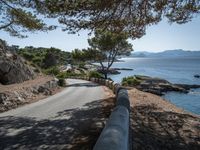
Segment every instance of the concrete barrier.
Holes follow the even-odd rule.
[[[110,116],[109,120],[107,121],[106,125],[96,143],[93,149],[94,150],[128,150],[129,148],[129,112],[126,107],[122,106],[116,106]]]
[[[110,89],[111,89],[111,85],[112,81],[110,80],[108,80],[108,86],[106,86]]]
[[[105,79],[101,79],[101,84],[104,85],[105,83]]]
[[[126,89],[120,89],[117,94],[116,103],[117,107],[119,104],[119,106],[123,106],[126,107],[130,112],[130,103],[128,93]]]
[[[103,130],[94,147],[93,150],[128,150],[129,148],[129,119],[130,103],[128,94],[127,90],[123,88],[118,84],[112,82],[116,96],[116,106],[110,116]]]
[[[105,80],[105,84],[104,85],[108,87],[108,80]]]
[[[104,81],[103,80],[103,79],[102,80],[101,78],[99,82],[102,86]]]
[[[117,96],[117,94],[121,88],[121,85],[117,83],[114,85],[114,94],[116,94]]]
[[[115,84],[118,84],[116,82],[112,82],[112,90],[114,94],[115,92]]]
[[[95,82],[95,78],[91,78],[89,79],[93,82]]]
[[[116,97],[116,106],[110,116],[102,132],[95,145],[93,149],[96,150],[128,150],[129,148],[129,119],[130,103],[128,93],[126,89],[125,89],[119,84],[109,80],[95,78],[83,77],[79,77],[79,79],[82,79],[98,83],[106,86],[112,90],[115,93]],[[70,77],[73,78],[77,78],[75,77]]]

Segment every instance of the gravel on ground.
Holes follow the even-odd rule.
[[[178,108],[174,105],[160,97],[153,94],[140,91],[136,89],[131,89],[133,90],[129,90],[129,94],[131,103],[131,122],[132,142],[132,146],[134,150],[200,150],[200,117],[191,113],[187,112],[180,108]]]

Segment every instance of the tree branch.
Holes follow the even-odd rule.
[[[10,21],[8,24],[0,26],[0,30],[1,30],[8,27],[12,24],[14,23],[14,21]]]

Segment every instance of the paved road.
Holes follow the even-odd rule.
[[[14,109],[4,113],[0,113],[0,149],[59,149],[66,148],[66,146],[71,146],[65,144],[70,142],[70,135],[65,139],[61,136],[66,136],[66,134],[73,134],[76,129],[74,126],[72,131],[72,127],[73,121],[71,118],[75,111],[77,115],[73,119],[79,118],[77,114],[77,111],[85,107],[89,108],[87,104],[93,103],[105,98],[103,87],[89,81],[70,79],[66,81],[70,84],[61,92],[57,94],[43,100]],[[84,120],[84,115],[80,118]],[[79,115],[83,115],[80,112]]]
[[[97,84],[87,81],[74,79],[68,79],[67,82],[69,84],[68,87],[61,92],[57,94],[45,99],[19,108],[3,113],[0,114],[0,117],[7,116],[28,117],[33,117],[37,119],[47,119],[51,117],[53,117],[59,112],[63,111],[67,109],[71,109],[79,107],[81,107],[85,104],[99,99],[103,99],[104,97],[104,92],[102,87],[97,85]]]

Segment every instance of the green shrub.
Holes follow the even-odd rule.
[[[61,65],[70,63],[71,59],[71,54],[70,52],[66,52],[59,49],[53,48],[43,48],[41,47],[37,48],[33,47],[29,46],[31,47],[26,47],[19,50],[16,52],[21,56],[25,58],[25,59],[39,67],[41,68],[39,69],[44,69],[51,68],[48,66],[52,66],[52,67]],[[46,63],[49,64],[53,63],[53,65],[45,66],[43,62],[44,62],[46,61],[44,60],[49,58],[46,58],[47,54],[48,53],[52,53],[54,56],[55,54],[56,62],[58,62],[59,63],[55,63],[55,58],[54,60],[50,59],[50,61]]]
[[[59,78],[58,83],[59,86],[66,86],[66,82],[64,78]]]
[[[126,77],[122,79],[122,85],[125,86],[135,86],[140,84],[142,82],[134,76],[129,76],[131,77]]]
[[[22,55],[25,59],[30,60],[28,61],[32,60],[33,56],[31,53],[27,52],[23,52]]]
[[[85,66],[85,62],[80,62],[78,66],[79,68],[83,68],[84,70]]]
[[[34,72],[39,73],[40,73],[40,69],[36,67],[35,69],[34,67]]]
[[[66,72],[61,72],[55,76],[58,78],[67,78],[68,77],[70,73]]]
[[[90,71],[89,73],[89,77],[92,78],[92,77],[95,78],[103,78],[102,74],[98,73],[100,72],[94,71]]]
[[[56,67],[52,67],[44,70],[44,73],[50,75],[55,75],[55,76],[59,74],[60,73],[59,68],[55,66]]]
[[[30,61],[30,65],[34,67],[39,67],[37,65],[31,62]]]
[[[40,57],[34,57],[32,60],[33,63],[41,63],[42,62],[42,58]]]

